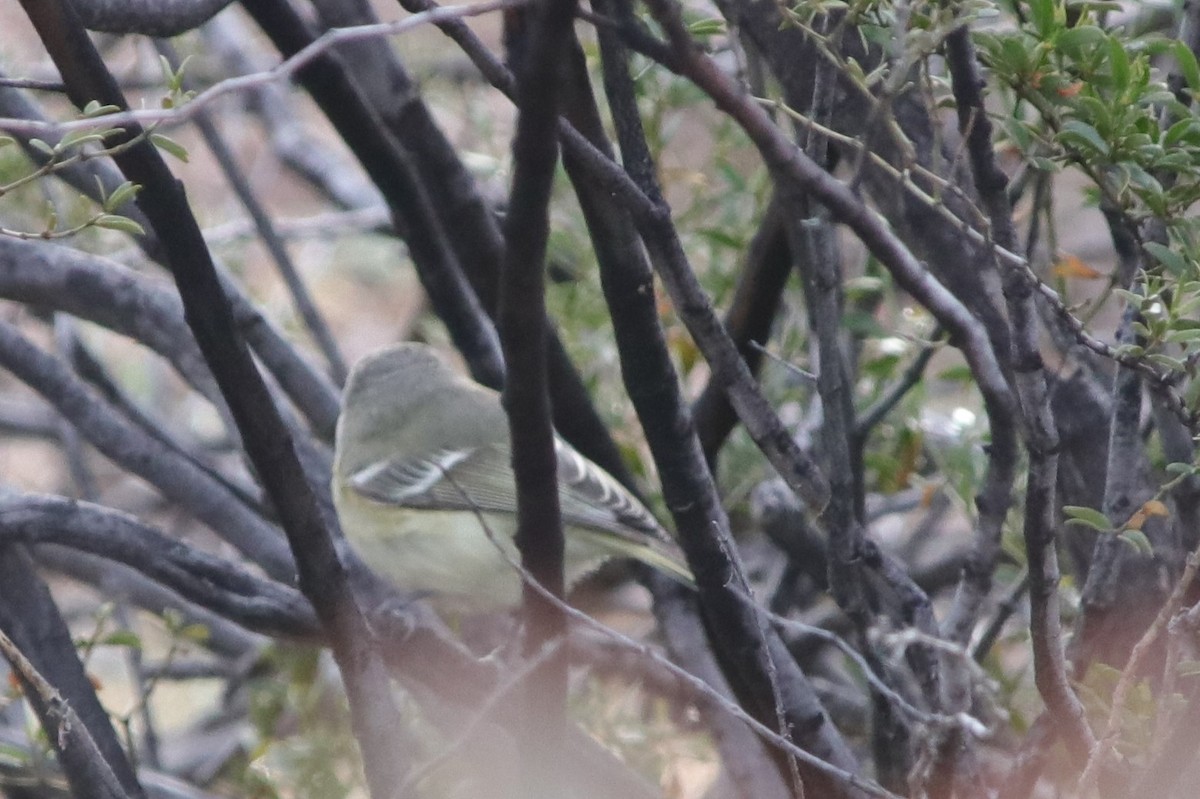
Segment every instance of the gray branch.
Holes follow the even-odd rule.
[[[93,31],[118,34],[139,34],[156,37],[170,37],[179,35],[202,25],[229,5],[232,0],[73,0],[73,4],[85,27]]]

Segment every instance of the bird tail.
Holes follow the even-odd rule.
[[[686,564],[682,553],[672,542],[646,538],[644,542],[621,539],[615,542],[611,535],[578,528],[571,533],[590,539],[590,543],[602,550],[608,550],[613,556],[632,558],[657,569],[683,585],[691,588],[695,587],[694,576]]]

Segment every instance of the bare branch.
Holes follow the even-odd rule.
[[[57,544],[122,563],[170,588],[184,598],[255,631],[274,636],[316,638],[320,629],[311,606],[296,589],[252,575],[242,567],[175,541],[130,516],[102,506],[58,497],[24,494],[0,498],[0,537],[30,545]]]
[[[327,55],[330,50],[343,43],[397,34],[446,20],[481,15],[522,4],[525,0],[493,0],[484,4],[447,7],[411,16],[399,21],[329,31],[295,52],[271,70],[226,79],[204,90],[185,105],[171,109],[127,110],[104,116],[65,122],[55,122],[9,117],[0,118],[0,129],[13,135],[38,136],[105,127],[151,126],[162,124],[174,124],[190,121],[193,115],[224,96],[271,83],[289,80],[305,68]]]
[[[198,27],[229,5],[233,0],[84,0],[76,5],[83,24],[90,30],[120,34],[136,33],[157,37],[167,37],[176,36]]]

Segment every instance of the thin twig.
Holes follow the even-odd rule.
[[[269,70],[225,79],[203,90],[184,105],[168,109],[139,109],[62,122],[52,122],[0,116],[0,129],[18,135],[35,136],[46,133],[64,133],[101,127],[122,127],[132,125],[176,124],[190,121],[194,115],[227,95],[290,79],[296,73],[341,44],[370,38],[400,34],[451,19],[461,19],[513,8],[526,4],[529,0],[491,0],[475,5],[447,6],[413,15],[397,21],[329,30],[301,50]]]
[[[347,367],[327,323],[312,298],[273,221],[259,200],[210,114],[205,108],[195,114],[195,123],[233,190],[247,210],[265,246],[281,275],[300,317],[328,364],[333,381],[341,387],[347,376]],[[172,69],[179,70],[181,62],[172,45],[163,39],[154,43],[161,56],[167,59]],[[192,82],[184,76],[184,87],[189,90]]]
[[[520,564],[501,543],[484,514],[477,507],[474,511],[478,522],[490,542],[527,586],[543,595],[549,601],[556,603],[561,611],[574,622],[600,633],[631,653],[652,661],[659,667],[666,670],[700,697],[745,723],[767,742],[842,784],[852,786],[869,794],[884,799],[903,799],[871,781],[849,772],[815,756],[760,722],[740,707],[685,670],[672,663],[655,650],[626,636],[567,604],[543,587]],[[740,600],[753,605],[757,613],[762,611],[753,600],[739,592]],[[443,470],[444,478],[454,484],[454,478]],[[470,503],[470,498],[462,487],[458,487],[465,499]]]
[[[1075,795],[1082,797],[1089,796],[1101,769],[1105,767],[1117,740],[1120,726],[1130,694],[1137,682],[1143,663],[1160,634],[1166,630],[1171,620],[1180,609],[1200,567],[1200,547],[1189,555],[1185,568],[1167,600],[1160,609],[1154,620],[1133,648],[1113,692],[1110,708],[1103,731],[1092,750],[1077,784]]]
[[[56,748],[77,747],[82,750],[83,758],[89,765],[87,777],[95,782],[88,787],[95,790],[97,799],[131,799],[103,756],[88,729],[72,707],[53,686],[40,673],[6,633],[0,630],[0,652],[24,682],[35,691],[40,702],[46,709],[45,720],[55,724],[55,728],[45,730],[56,742]]]

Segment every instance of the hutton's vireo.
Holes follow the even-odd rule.
[[[516,504],[508,422],[498,394],[453,371],[428,345],[402,344],[373,353],[356,364],[349,378],[337,431],[332,494],[344,532],[366,564],[404,590],[426,592],[440,610],[468,613],[513,608],[521,601],[521,576],[497,548],[497,543],[519,562],[515,546]],[[646,508],[607,473],[556,437],[559,493],[565,540],[565,576],[568,587],[610,557],[632,557],[690,584],[691,576],[671,540]]]

